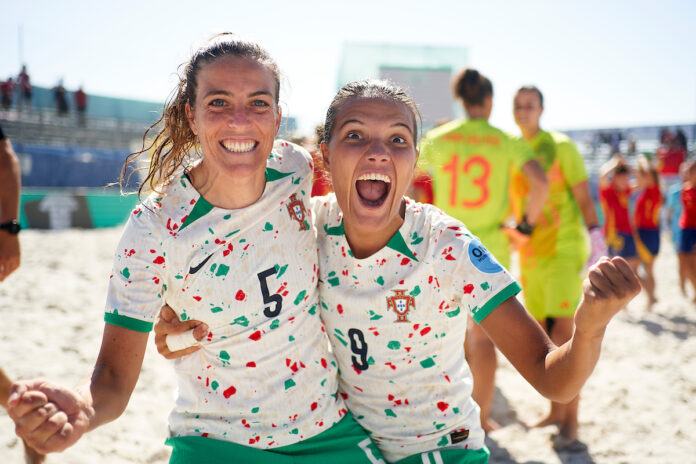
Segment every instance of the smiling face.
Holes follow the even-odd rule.
[[[276,83],[273,73],[264,65],[250,59],[229,56],[220,58],[203,66],[198,73],[194,106],[186,104],[186,112],[190,127],[197,138],[203,153],[203,164],[210,172],[236,178],[258,175],[263,172],[281,121],[281,111],[277,104]]]
[[[351,97],[338,108],[329,143],[322,143],[321,147],[325,162],[329,168],[335,193],[343,214],[345,227],[371,234],[386,234],[388,240],[404,220],[400,212],[404,194],[411,183],[417,157],[415,116],[409,107],[403,103],[382,98]]]

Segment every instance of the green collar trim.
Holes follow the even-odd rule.
[[[213,205],[206,200],[203,196],[199,196],[198,200],[184,222],[179,230],[180,231],[187,227],[192,223],[209,213],[214,207]]]
[[[390,239],[386,246],[404,255],[417,262],[418,260],[409,248],[399,230],[394,234]],[[343,219],[339,225],[331,227],[325,224],[324,227],[325,233],[330,236],[345,236],[345,229]]]

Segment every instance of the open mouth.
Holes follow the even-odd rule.
[[[389,194],[391,187],[391,180],[386,174],[371,173],[361,175],[356,181],[355,187],[362,204],[369,207],[379,207],[384,204]]]
[[[236,140],[224,139],[219,142],[220,146],[227,151],[231,153],[240,154],[246,153],[250,152],[254,150],[258,144],[258,142],[254,140],[250,139],[244,140]]]

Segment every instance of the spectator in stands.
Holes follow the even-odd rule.
[[[57,112],[59,116],[63,116],[67,115],[69,109],[67,100],[66,95],[66,90],[63,84],[63,80],[61,79],[53,90],[56,107]]]
[[[675,146],[679,149],[683,149],[686,153],[687,147],[687,139],[686,135],[682,129],[681,128],[676,130],[675,137]]]
[[[19,107],[20,109],[26,104],[28,109],[31,109],[32,99],[32,87],[30,77],[27,71],[26,65],[23,65],[20,72],[18,76],[18,84],[20,91]]]
[[[11,77],[6,80],[8,81],[3,81],[0,85],[1,104],[3,109],[7,110],[11,107],[12,103],[12,97],[14,89],[14,81],[12,77]]]
[[[84,126],[86,121],[85,117],[87,106],[87,95],[83,89],[81,85],[74,94],[74,102],[78,117],[78,121],[79,125]]]

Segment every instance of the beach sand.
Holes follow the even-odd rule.
[[[602,356],[594,373],[583,390],[580,413],[580,436],[588,446],[588,452],[574,454],[556,453],[549,444],[553,428],[527,429],[524,423],[532,423],[545,413],[548,405],[501,356],[498,385],[493,417],[504,426],[489,437],[493,463],[696,463],[696,306],[680,294],[676,273],[676,258],[670,243],[666,239],[656,265],[658,302],[651,314],[644,311],[645,300],[642,294],[610,324],[606,334]],[[121,233],[121,228],[97,230],[72,230],[45,232],[30,230],[22,232],[23,261],[20,269],[0,285],[0,309],[4,323],[0,335],[0,367],[13,378],[43,377],[71,387],[89,376],[98,351],[103,327],[102,314],[113,252]],[[123,416],[87,435],[76,445],[63,453],[49,456],[48,463],[166,463],[170,452],[163,442],[167,435],[167,416],[174,403],[175,379],[170,363],[158,355],[151,340],[138,385]],[[14,426],[4,411],[0,409],[0,464],[23,463],[21,443],[14,435]]]

